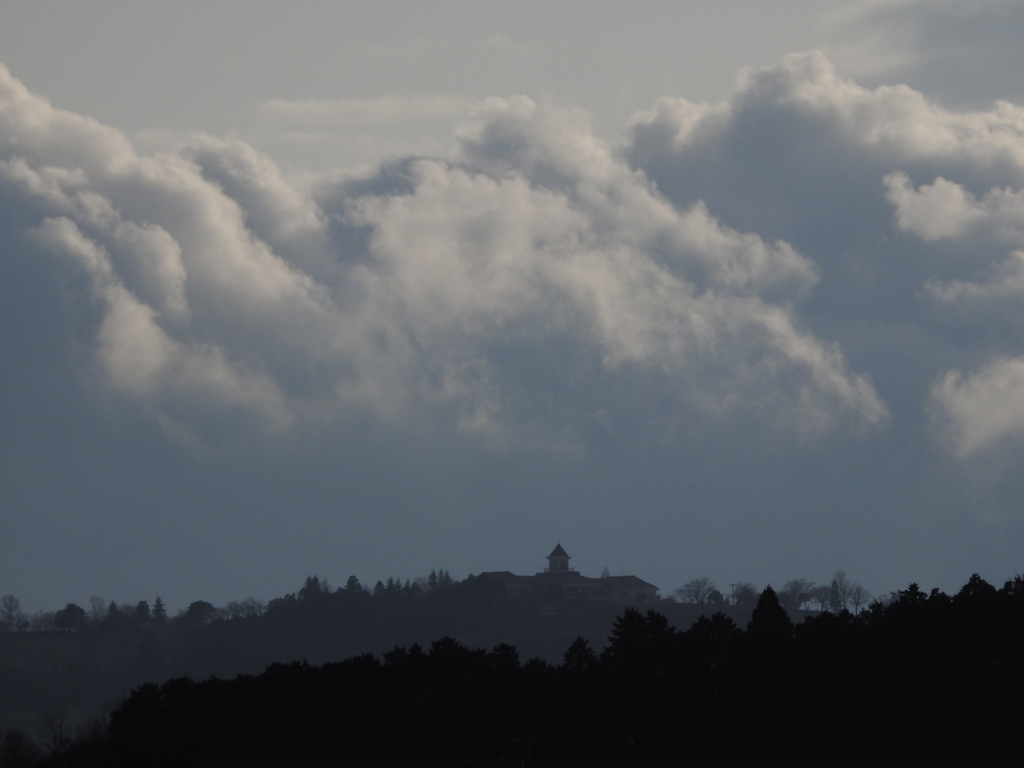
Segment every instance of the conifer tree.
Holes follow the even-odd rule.
[[[159,596],[157,596],[152,610],[152,619],[154,624],[162,625],[162,624],[166,623],[167,617],[166,609],[162,600]]]

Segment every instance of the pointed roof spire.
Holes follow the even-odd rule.
[[[559,558],[571,558],[562,547],[559,542],[546,559]]]

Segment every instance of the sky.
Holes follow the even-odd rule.
[[[340,585],[353,573],[365,583],[447,569],[457,578],[491,569],[533,574],[558,540],[584,574],[637,574],[669,593],[694,576],[777,585],[796,576],[826,582],[839,567],[878,595],[916,583],[956,591],[975,571],[998,585],[1020,571],[1024,542],[1024,204],[1024,3],[989,0],[578,3],[357,2],[8,2],[0,6],[0,587],[34,611],[100,596],[126,603],[161,596],[170,607],[295,592],[310,573]]]

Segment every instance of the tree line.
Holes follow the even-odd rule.
[[[483,575],[458,580],[442,567],[416,579],[387,578],[367,587],[352,575],[338,588],[316,575],[308,576],[299,590],[265,602],[251,597],[218,606],[200,599],[171,614],[160,599],[123,603],[93,597],[85,608],[70,603],[60,610],[27,615],[13,594],[0,598],[0,655],[0,724],[26,722],[55,707],[66,706],[79,719],[82,712],[99,709],[142,682],[158,682],[186,674],[195,678],[255,673],[272,663],[301,659],[321,663],[364,652],[381,653],[396,644],[426,644],[445,634],[475,647],[514,644],[522,654],[556,664],[568,643],[580,635],[599,648],[621,605],[566,598],[552,611],[551,595],[512,595],[500,580]],[[657,600],[653,605],[676,626],[686,628],[711,607],[744,626],[756,601],[745,598],[754,585],[741,585],[724,601]],[[783,601],[799,621],[802,613],[788,604],[783,593]],[[538,610],[537,597],[544,599],[544,611]]]
[[[0,598],[0,632],[35,631],[119,630],[166,625],[169,621],[188,626],[199,626],[220,620],[261,617],[269,610],[277,610],[294,601],[329,594],[333,591],[326,580],[314,575],[308,577],[297,594],[273,599],[268,603],[253,597],[230,601],[219,608],[204,600],[196,600],[170,618],[161,598],[157,596],[152,607],[145,601],[118,604],[100,597],[92,597],[87,609],[71,603],[56,611],[38,611],[31,615],[27,614],[16,596],[9,594]],[[781,604],[789,610],[839,611],[849,609],[856,613],[871,600],[871,593],[858,583],[852,582],[842,569],[836,571],[829,583],[820,585],[803,578],[788,580],[778,592]],[[709,577],[697,577],[672,592],[675,599],[686,604],[721,607],[728,605],[753,608],[761,591],[751,582],[733,582],[723,594]],[[390,599],[398,595],[415,597],[459,584],[446,569],[433,569],[428,576],[403,580],[390,577],[385,581],[378,580],[372,589],[362,585],[356,576],[350,576],[342,590],[347,593],[363,592],[375,598]],[[605,567],[602,576],[610,574]]]
[[[30,615],[23,608],[20,599],[11,593],[0,597],[0,632],[37,632],[93,630],[119,630],[167,625],[168,621],[189,626],[205,625],[214,621],[260,617],[267,611],[268,603],[253,597],[230,601],[220,608],[204,600],[196,600],[170,618],[160,596],[156,597],[152,608],[145,599],[133,604],[108,601],[101,597],[91,597],[87,610],[72,602],[57,611],[40,610]],[[454,585],[455,581],[446,569],[433,569],[428,576],[402,582],[390,577],[386,583],[378,581],[372,591],[363,587],[356,576],[350,576],[344,588],[347,593],[366,592],[375,597],[391,596],[398,592],[408,595],[419,594]],[[297,595],[300,599],[332,592],[328,582],[314,575],[307,578]],[[295,598],[294,594],[269,601],[269,608],[275,609]]]
[[[748,621],[742,626],[720,611],[709,612],[683,630],[657,610],[626,609],[614,620],[600,648],[581,637],[566,645],[560,661],[527,660],[509,643],[478,649],[449,637],[320,665],[299,662],[271,665],[259,674],[198,680],[183,678],[138,687],[105,719],[43,751],[20,731],[0,736],[0,768],[17,765],[88,766],[358,765],[363,766],[608,766],[729,765],[759,763],[852,765],[910,763],[989,764],[1016,752],[1024,706],[1024,581],[1020,576],[997,588],[974,575],[954,596],[912,585],[859,611],[820,612],[795,623],[771,586],[761,591]]]
[[[786,582],[778,593],[780,604],[791,610],[805,610],[809,607],[816,607],[818,611],[839,612],[846,609],[858,613],[872,598],[871,593],[860,584],[849,579],[845,571],[839,568],[828,584],[819,584],[803,578],[792,579]],[[709,577],[696,577],[674,591],[674,596],[683,602],[703,606],[720,606],[728,604],[743,606],[754,606],[760,593],[752,582],[741,582],[730,584],[728,592],[723,594]]]

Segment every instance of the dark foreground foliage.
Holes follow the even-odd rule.
[[[106,734],[73,742],[47,759],[52,765],[158,766],[624,766],[776,764],[850,765],[912,763],[989,764],[1006,755],[1020,755],[1024,741],[1024,579],[1019,578],[998,590],[975,576],[956,596],[923,592],[913,585],[888,605],[876,604],[860,615],[825,613],[794,627],[771,588],[764,591],[745,632],[722,614],[702,619],[684,633],[673,629],[660,613],[629,610],[617,619],[607,646],[599,656],[581,639],[568,648],[561,666],[534,660],[522,664],[513,646],[474,651],[447,637],[428,648],[398,648],[379,659],[369,655],[325,665],[273,665],[260,675],[196,682],[184,678],[138,688],[112,713]]]
[[[514,595],[500,579],[486,574],[455,581],[443,570],[424,579],[402,584],[391,579],[368,590],[353,575],[343,587],[333,589],[315,576],[308,577],[302,589],[264,604],[250,599],[220,608],[200,599],[173,618],[141,601],[137,607],[111,605],[98,617],[64,630],[0,631],[0,727],[31,724],[45,711],[64,705],[75,722],[117,700],[141,684],[185,677],[200,679],[260,673],[272,663],[307,660],[314,665],[369,652],[381,654],[396,646],[428,645],[436,638],[450,636],[471,647],[489,648],[502,643],[514,644],[524,659],[536,657],[558,664],[566,647],[578,636],[586,637],[595,649],[603,646],[612,622],[626,606],[618,603],[563,596],[560,589],[538,589]],[[667,616],[676,627],[687,628],[709,607],[660,600],[650,606]],[[745,627],[753,605],[745,604],[717,606]]]

